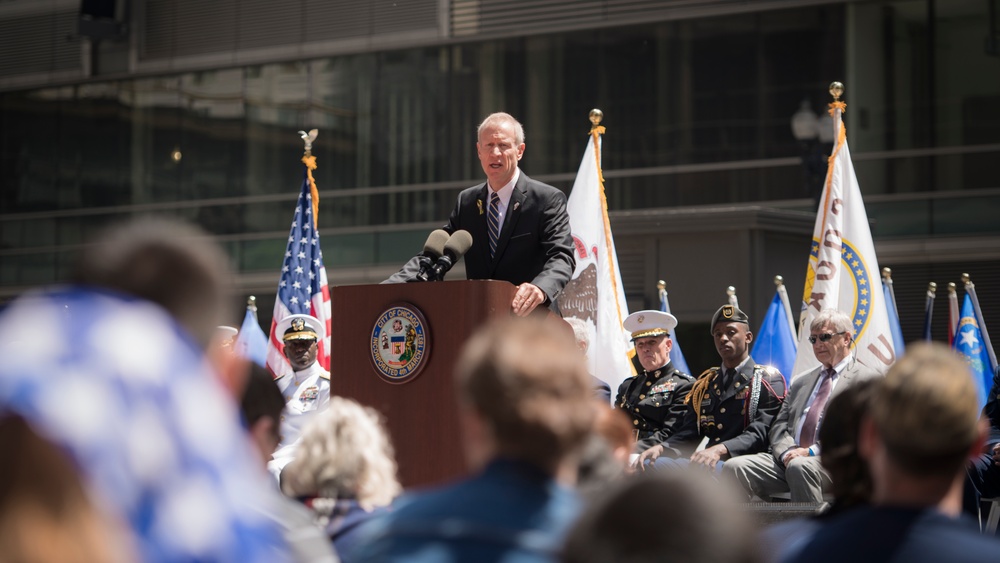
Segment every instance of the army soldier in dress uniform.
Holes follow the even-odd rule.
[[[294,314],[286,317],[277,324],[276,331],[283,334],[284,354],[294,371],[278,376],[275,380],[286,401],[285,411],[281,418],[281,441],[268,467],[276,477],[285,465],[293,459],[295,449],[304,428],[317,412],[328,406],[330,395],[330,373],[323,369],[317,360],[318,342],[324,337],[324,325],[314,317],[304,314]]]
[[[641,452],[660,441],[650,441],[654,434],[660,431],[662,436],[667,436],[680,427],[686,407],[683,402],[694,380],[691,376],[677,370],[670,361],[670,352],[672,345],[669,333],[677,324],[677,319],[669,313],[652,310],[645,310],[630,314],[622,325],[630,334],[643,372],[625,380],[619,387],[615,404],[631,418],[637,441],[635,452]]]
[[[766,451],[769,445],[768,434],[772,421],[777,414],[786,395],[786,386],[782,374],[773,367],[756,364],[748,353],[753,337],[746,314],[734,305],[724,305],[712,317],[711,332],[716,348],[722,360],[722,366],[708,369],[698,377],[685,401],[687,407],[684,422],[671,436],[660,435],[656,436],[662,442],[649,448],[641,454],[640,461],[657,461],[657,466],[677,465],[668,459],[680,457],[686,460],[690,454],[690,463],[718,469],[723,461],[735,456]],[[706,440],[705,449],[695,451],[701,441]]]

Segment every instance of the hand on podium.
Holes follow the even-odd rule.
[[[524,283],[518,286],[511,305],[513,313],[517,316],[524,317],[531,313],[537,306],[545,304],[546,296],[539,287],[529,283]]]

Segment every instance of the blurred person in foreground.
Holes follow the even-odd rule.
[[[594,402],[585,363],[572,337],[560,320],[525,319],[496,320],[475,333],[463,348],[456,366],[455,375],[466,459],[474,475],[452,486],[399,499],[390,514],[367,525],[368,534],[357,552],[358,561],[552,561],[555,557],[565,533],[577,514],[581,503],[571,488],[576,478],[579,449],[589,433],[598,403]]]
[[[403,490],[397,479],[397,466],[390,440],[377,412],[350,399],[333,396],[327,409],[317,415],[304,430],[298,455],[282,474],[282,489],[288,496],[299,499],[310,509],[317,524],[323,528],[344,563],[355,561],[351,556],[357,542],[361,525],[373,518],[386,514],[388,505]]]
[[[15,416],[0,417],[0,451],[4,452],[5,460],[0,468],[0,561],[14,563],[130,563],[135,560],[134,548],[121,523],[100,512],[84,488],[76,468],[68,457],[54,445],[35,433],[22,418]]]
[[[664,440],[641,453],[637,465],[644,470],[647,459],[659,468],[684,467],[690,463],[720,472],[724,461],[732,457],[767,451],[768,433],[785,397],[786,388],[784,378],[776,368],[755,363],[750,354],[750,345],[753,340],[747,315],[737,307],[727,304],[717,310],[711,321],[711,333],[722,362],[720,367],[709,368],[698,377],[684,402],[687,406],[684,421],[677,431],[656,433],[651,441]]]
[[[261,467],[266,467],[280,440],[280,419],[285,406],[285,400],[268,370],[256,364],[251,364],[240,406],[240,410],[249,433],[259,455]],[[336,563],[338,559],[326,535],[314,522],[311,513],[298,502],[279,494],[273,496],[274,503],[262,508],[262,513],[278,525],[288,545],[294,561],[301,563]]]
[[[570,531],[561,558],[564,563],[601,563],[617,561],[632,563],[753,563],[760,561],[752,528],[746,514],[733,500],[736,496],[727,487],[702,472],[675,472],[646,473],[618,483],[588,509]]]
[[[273,492],[242,426],[236,404],[205,356],[211,336],[226,312],[229,266],[227,257],[203,231],[169,220],[143,219],[110,230],[102,238],[82,250],[74,284],[25,294],[0,314],[0,413],[15,412],[72,458],[99,507],[126,523],[136,537],[140,560],[154,562],[219,561],[270,562],[286,560],[286,547],[277,528],[258,513]]]
[[[872,484],[870,473],[858,450],[858,443],[861,420],[867,416],[878,379],[867,379],[846,389],[831,401],[828,414],[819,434],[819,440],[825,450],[820,462],[831,477],[829,491],[833,501],[814,517],[792,519],[769,527],[762,534],[762,542],[768,560],[781,561],[798,551],[824,522],[857,506],[871,502]]]
[[[798,375],[793,381],[769,432],[770,451],[734,457],[724,463],[723,472],[737,480],[749,497],[756,496],[766,501],[775,494],[789,492],[792,502],[810,502],[818,505],[824,502],[824,490],[830,487],[830,478],[821,465],[821,445],[816,438],[827,412],[830,400],[857,382],[874,377],[880,377],[878,373],[855,360],[851,353],[854,337],[851,319],[843,312],[833,309],[824,309],[811,322],[809,341],[814,355],[821,365],[813,370]]]
[[[631,425],[627,416],[617,409],[608,408],[606,403],[599,401],[593,429],[582,448],[576,490],[588,502],[605,491],[609,485],[631,472],[629,468],[629,460],[633,445]]]
[[[867,464],[873,483],[872,504],[859,506],[832,519],[816,532],[808,543],[787,561],[814,563],[848,561],[857,562],[975,562],[994,561],[1000,553],[1000,540],[981,535],[975,522],[961,515],[962,491],[967,460],[982,451],[988,429],[979,419],[977,390],[965,362],[951,350],[941,344],[922,343],[911,346],[876,386],[868,416],[862,420],[858,449]]]

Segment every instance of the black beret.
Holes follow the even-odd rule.
[[[749,327],[749,317],[741,310],[735,306],[726,304],[719,308],[714,315],[710,327],[710,333],[714,332],[714,326],[720,322],[735,322],[747,324]]]

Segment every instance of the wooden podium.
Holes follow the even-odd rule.
[[[441,483],[466,474],[452,372],[462,345],[475,329],[493,317],[509,315],[515,287],[506,281],[469,280],[422,283],[369,285],[333,287],[332,294],[331,393],[354,399],[381,412],[387,423],[399,466],[399,476],[404,488]],[[379,373],[373,355],[378,353],[375,347],[388,346],[388,338],[372,338],[386,311],[401,305],[422,315],[421,327],[426,338],[418,373],[410,379],[395,383]],[[380,334],[391,331],[382,326]],[[398,338],[392,345],[403,345]]]

